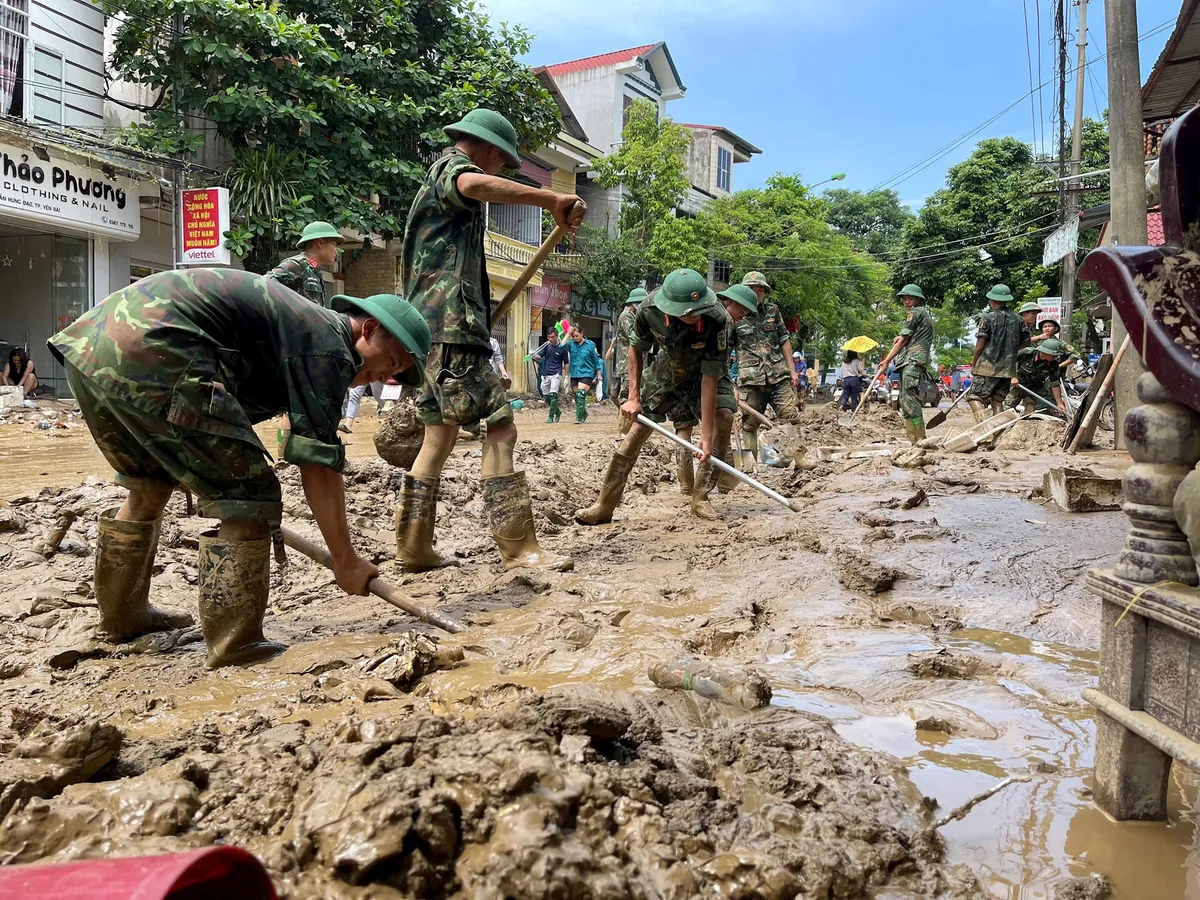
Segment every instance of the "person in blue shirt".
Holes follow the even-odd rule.
[[[808,364],[800,351],[795,351],[793,354],[794,369],[799,377],[798,384],[798,390],[802,396],[807,391],[808,385],[807,373],[808,369]]]
[[[576,327],[571,330],[568,344],[569,356],[568,371],[576,403],[576,425],[583,424],[587,418],[586,398],[598,378],[602,379],[601,369],[602,365],[596,345],[589,339],[585,338],[581,330]]]
[[[548,335],[548,345],[532,358],[539,363],[540,386],[541,392],[549,404],[547,423],[556,423],[562,418],[559,406],[559,396],[564,368],[569,365],[569,352],[567,347],[560,344],[558,332],[552,328]]]

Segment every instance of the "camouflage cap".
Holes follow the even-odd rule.
[[[705,307],[716,304],[716,296],[708,286],[700,273],[691,269],[678,269],[668,274],[661,287],[653,295],[653,302],[656,308],[668,315],[680,317],[699,314]]]
[[[734,302],[744,307],[751,313],[757,313],[758,303],[757,296],[751,287],[745,284],[735,284],[716,294],[718,298]]]
[[[986,295],[987,299],[997,302],[1006,303],[1013,303],[1016,299],[1008,286],[1003,284],[997,284]]]
[[[761,272],[755,271],[751,271],[746,274],[740,284],[752,287],[763,287],[768,293],[771,289],[770,284],[766,281],[765,277]]]
[[[644,288],[638,287],[633,289],[625,300],[625,304],[638,304],[648,296],[647,292]]]
[[[1031,301],[1021,304],[1023,305],[1017,309],[1017,314],[1023,314],[1027,312],[1041,312],[1042,308],[1037,304]]]
[[[358,310],[379,321],[383,328],[398,340],[405,349],[415,357],[417,363],[396,376],[399,383],[410,386],[419,386],[424,380],[423,362],[431,347],[431,333],[427,324],[418,310],[405,300],[394,294],[379,294],[364,298],[358,298],[346,295],[335,295],[330,302],[336,312],[347,313]]]
[[[1056,356],[1065,350],[1065,345],[1063,342],[1053,338],[1051,338],[1041,342],[1038,346],[1038,352],[1044,354],[1052,356]]]

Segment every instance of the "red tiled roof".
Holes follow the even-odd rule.
[[[691,123],[684,123],[680,122],[676,123],[682,127],[722,131],[726,129],[721,126],[708,125]]]
[[[1149,212],[1147,216],[1148,246],[1160,246],[1165,245],[1166,241],[1161,212]]]
[[[550,65],[544,68],[552,75],[559,75],[627,62],[642,55],[656,46],[656,43],[632,48]]]

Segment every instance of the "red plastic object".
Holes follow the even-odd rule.
[[[255,856],[237,847],[223,846],[167,855],[86,861],[49,865],[0,866],[0,900],[164,900],[278,900],[269,875]]]

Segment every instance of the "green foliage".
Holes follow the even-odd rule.
[[[288,0],[266,3],[224,0],[108,0],[105,12],[119,16],[110,63],[117,76],[153,89],[159,98],[144,124],[125,130],[124,141],[165,154],[197,150],[205,135],[184,129],[184,119],[171,111],[174,98],[182,111],[199,117],[233,148],[235,167],[250,171],[257,162],[241,157],[246,150],[272,151],[300,172],[294,197],[309,196],[312,217],[389,237],[401,234],[410,201],[431,155],[448,143],[439,129],[478,105],[493,108],[507,115],[528,147],[546,142],[560,127],[557,107],[531,71],[518,61],[530,48],[530,36],[520,28],[493,26],[474,4],[460,0]],[[298,209],[281,196],[282,205],[249,204],[246,226],[229,237],[240,248],[274,239],[279,230],[296,231]],[[176,12],[185,18],[182,33],[174,36],[167,24]],[[176,78],[180,85],[177,99],[170,96]]]
[[[632,288],[638,286],[645,277],[647,263],[644,246],[631,234],[626,233],[613,238],[603,230],[583,225],[576,236],[576,249],[586,257],[585,269],[570,278],[573,297],[592,305],[603,303],[618,311]]]
[[[915,218],[914,214],[900,203],[899,196],[895,190],[880,190],[865,192],[838,188],[825,191],[823,197],[827,202],[825,220],[838,231],[850,238],[858,249],[880,258],[888,258],[901,248],[904,227]]]
[[[283,153],[273,144],[262,149],[244,148],[235,152],[233,160],[224,177],[225,186],[230,189],[232,228],[226,235],[229,248],[242,258],[246,267],[252,271],[266,271],[292,243],[289,239],[316,217],[312,206],[313,196],[303,192],[310,176],[304,158],[297,152]]]
[[[666,219],[673,218],[674,210],[687,194],[690,184],[685,174],[690,138],[684,129],[668,119],[659,117],[657,106],[648,100],[638,100],[626,109],[628,115],[620,150],[596,162],[598,182],[607,189],[623,187],[623,195],[619,223],[621,233],[631,235],[645,246],[653,241],[655,228]]]

